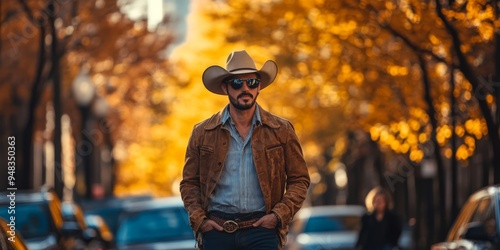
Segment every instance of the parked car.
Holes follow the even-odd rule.
[[[334,206],[321,206],[302,208],[296,215],[290,226],[288,237],[287,250],[329,249],[353,249],[356,243],[361,224],[361,217],[366,212],[363,206],[348,205],[344,206],[336,205]]]
[[[0,219],[0,249],[5,250],[28,250],[27,246],[24,239],[20,233],[16,230],[12,232],[11,228],[6,224],[11,223],[1,218]]]
[[[92,249],[97,249],[101,248],[106,249],[113,249],[114,247],[114,238],[113,234],[102,217],[98,215],[85,215],[85,221],[87,225],[88,228],[94,231],[95,237],[98,239],[99,245],[95,246],[89,243],[89,247]]]
[[[75,240],[68,232],[64,230],[64,223],[61,209],[61,202],[55,193],[50,190],[43,190],[39,191],[16,191],[14,196],[8,196],[10,192],[0,194],[0,217],[8,220],[13,214],[8,212],[15,211],[15,218],[16,228],[24,238],[28,247],[30,250],[45,249],[75,249]],[[15,197],[15,201],[10,199]]]
[[[88,223],[82,210],[80,206],[74,202],[68,201],[62,202],[62,211],[64,223],[63,229],[70,233],[76,239],[75,242],[76,248],[86,248],[95,249],[104,248],[108,243],[104,241],[100,238],[96,229],[89,227]]]
[[[500,215],[500,186],[490,186],[473,193],[463,207],[454,224],[448,234],[446,242],[443,242],[432,245],[432,250],[464,249],[471,250],[487,250],[500,249],[500,225],[499,221]]]
[[[113,235],[116,235],[118,225],[118,221],[121,214],[127,205],[133,203],[147,201],[153,199],[153,197],[149,195],[139,195],[137,196],[117,197],[107,198],[103,200],[82,201],[81,206],[83,210],[86,215],[98,215],[105,220],[105,222],[108,227]]]
[[[284,249],[291,250],[307,250],[312,249],[319,250],[332,249],[330,250],[349,249],[354,249],[361,226],[361,218],[366,212],[365,206],[356,205],[331,205],[327,206],[303,207],[296,215],[290,226],[288,237],[288,242]],[[399,240],[399,248],[405,250],[414,249],[413,245],[412,228],[404,222]]]
[[[141,202],[129,205],[124,211],[120,217],[118,229],[116,235],[116,249],[123,250],[139,249],[144,250],[183,249],[195,249],[195,238],[189,223],[189,219],[180,197],[170,197]]]

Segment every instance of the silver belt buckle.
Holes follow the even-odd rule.
[[[224,222],[222,226],[225,232],[230,233],[232,233],[239,229],[238,223],[232,220],[228,220]]]

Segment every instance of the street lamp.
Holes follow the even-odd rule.
[[[95,99],[93,105],[93,113],[96,117],[98,121],[98,135],[101,139],[99,145],[96,145],[96,152],[99,157],[95,163],[94,173],[95,181],[92,187],[92,194],[95,199],[102,199],[110,193],[112,181],[112,176],[113,172],[112,167],[111,147],[112,143],[110,137],[110,133],[106,117],[109,111],[109,105],[105,97],[98,95]]]
[[[96,90],[95,86],[90,77],[88,74],[89,72],[88,68],[84,68],[75,79],[73,83],[73,94],[75,99],[77,103],[80,107],[84,106],[88,107],[93,99],[95,95]]]
[[[87,199],[91,198],[91,176],[92,172],[91,161],[91,157],[94,146],[86,131],[88,131],[91,112],[91,104],[96,92],[96,88],[89,75],[89,71],[88,67],[84,67],[75,79],[72,86],[73,94],[74,98],[80,109],[81,117],[81,139],[76,148],[75,160],[76,162],[76,182],[77,180],[76,190],[79,198],[83,191]],[[82,191],[82,184],[80,178],[83,170],[85,188]]]

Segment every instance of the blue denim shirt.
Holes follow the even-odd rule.
[[[222,116],[222,123],[225,128],[230,131],[230,143],[228,152],[225,160],[224,167],[219,180],[211,197],[208,208],[208,212],[217,211],[228,213],[246,213],[260,211],[265,211],[265,203],[262,191],[260,187],[253,159],[251,138],[255,127],[261,123],[260,113],[258,107],[255,111],[252,121],[252,126],[248,135],[245,140],[241,138],[229,113],[229,105],[224,110]]]

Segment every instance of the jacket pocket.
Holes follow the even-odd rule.
[[[199,158],[200,156],[199,163],[200,181],[202,184],[206,184],[209,170],[212,162],[213,161],[214,149],[212,146],[205,145],[201,145],[199,149]]]
[[[277,178],[283,173],[284,173],[285,159],[284,154],[284,150],[283,146],[280,144],[278,145],[274,145],[266,148],[266,155],[269,169],[271,170],[271,176],[273,180]]]
[[[284,190],[284,182],[286,178],[285,169],[285,156],[284,149],[283,145],[279,144],[280,145],[274,145],[266,148],[267,167],[268,167],[270,184],[269,185],[270,189],[268,190],[270,193],[272,198],[271,199],[273,202],[272,206],[274,206],[277,201],[281,200]]]

